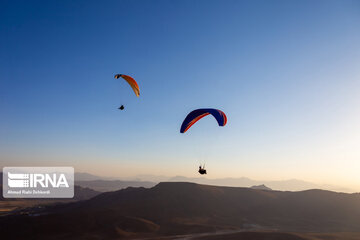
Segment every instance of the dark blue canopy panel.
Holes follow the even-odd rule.
[[[217,109],[207,108],[205,109],[198,109],[193,111],[189,113],[183,122],[181,126],[180,133],[184,133],[194,124],[199,120],[204,117],[210,114],[216,119],[220,127],[221,126],[225,126],[227,122],[227,118],[225,114],[225,113]]]

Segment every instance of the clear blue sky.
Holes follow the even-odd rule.
[[[112,175],[163,174],[195,176],[197,162],[206,161],[214,177],[232,177],[247,176],[255,178],[299,178],[324,182],[360,183],[360,104],[360,1],[160,1],[0,1],[0,165],[58,165],[75,166],[76,170]],[[178,133],[181,123],[189,111],[201,107],[212,107],[222,109],[228,115],[228,125],[222,129],[209,117],[199,122],[185,134]],[[117,72],[133,76],[140,85],[142,96],[138,99],[124,82],[112,78]],[[127,108],[122,112],[116,109],[123,102]]]

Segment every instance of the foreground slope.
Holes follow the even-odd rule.
[[[201,232],[210,232],[218,230],[237,230],[244,229],[321,232],[360,232],[360,195],[339,193],[319,190],[312,190],[300,192],[289,192],[267,191],[245,188],[223,187],[200,185],[192,183],[161,183],[150,189],[140,188],[129,188],[114,192],[103,193],[89,200],[46,209],[38,217],[24,216],[13,216],[0,219],[0,234],[11,234],[15,233],[20,237],[32,233],[39,239],[51,236],[61,238],[81,237],[126,238],[144,236],[160,236]],[[19,224],[27,228],[18,229]]]

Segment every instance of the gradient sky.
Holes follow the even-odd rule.
[[[0,2],[0,166],[74,166],[76,171],[105,175],[130,177],[140,174],[197,176],[198,162],[206,162],[210,178],[244,176],[256,179],[276,180],[292,178],[360,188],[360,1],[213,1],[209,0],[175,1],[11,1]],[[212,106],[222,110],[228,115],[228,125],[218,128],[216,121],[210,117],[204,118],[185,134],[179,134],[180,123],[192,109]],[[117,72],[133,76],[141,87],[141,98],[136,98],[126,83],[112,78]],[[125,111],[116,110],[120,104],[125,104]]]

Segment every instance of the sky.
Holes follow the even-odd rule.
[[[321,183],[343,185],[360,191],[360,1],[277,1],[185,0],[163,1],[159,0],[93,1],[0,1],[0,166],[73,166],[77,172],[87,172],[99,175],[127,177],[145,174],[195,177],[199,163],[205,163],[209,178],[242,177],[264,180],[299,179]],[[191,110],[207,107],[218,108],[227,114],[228,124],[220,128],[210,115],[197,123],[185,134],[179,134],[180,124]],[[140,86],[141,96],[137,99],[126,82],[112,78],[117,72],[135,77]],[[116,109],[122,104],[126,105],[124,112]]]

